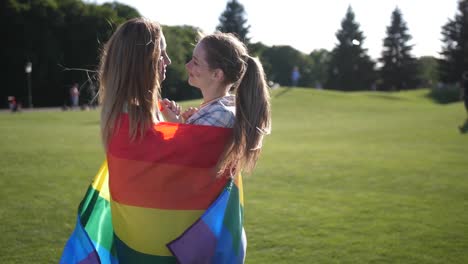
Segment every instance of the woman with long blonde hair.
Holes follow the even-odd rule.
[[[104,47],[99,68],[100,88],[100,99],[102,104],[101,123],[102,140],[106,151],[106,161],[97,174],[79,207],[76,227],[64,250],[61,263],[244,263],[246,250],[246,237],[243,225],[243,190],[241,177],[217,177],[218,162],[226,160],[231,165],[241,154],[248,167],[256,159],[264,129],[269,129],[269,112],[267,100],[259,109],[239,108],[246,111],[247,119],[235,122],[234,129],[206,126],[196,126],[163,122],[159,104],[161,83],[165,76],[165,69],[171,62],[165,51],[166,43],[159,24],[142,18],[127,21],[119,27]],[[241,88],[249,79],[248,89],[253,87],[250,81],[264,83],[260,69],[253,59],[245,56],[238,74],[255,76],[242,79]],[[243,126],[253,126],[256,135],[246,134]],[[220,78],[221,83],[229,84],[233,79]],[[178,109],[171,106],[171,112],[177,114]],[[242,133],[237,139],[236,126]],[[236,143],[243,144],[241,148],[235,147]],[[249,114],[252,109],[258,114]],[[222,156],[227,146],[227,154]]]
[[[160,24],[143,18],[137,18],[128,21],[121,25],[105,45],[102,52],[99,70],[99,78],[100,84],[99,91],[102,108],[101,117],[101,132],[103,143],[106,149],[114,128],[118,127],[117,120],[122,111],[127,112],[129,117],[131,138],[135,139],[139,136],[154,123],[162,120],[157,104],[160,99],[161,82],[165,79],[166,67],[172,63],[166,51],[166,43]]]

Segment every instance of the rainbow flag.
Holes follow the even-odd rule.
[[[243,199],[242,178],[216,177],[215,166],[231,133],[231,129],[168,123],[163,122],[155,125],[145,135],[142,139],[130,143],[128,133],[128,116],[124,114],[121,118],[120,128],[110,141],[106,162],[100,169],[79,207],[76,226],[64,249],[60,263],[243,263],[245,258],[246,240],[243,224]]]

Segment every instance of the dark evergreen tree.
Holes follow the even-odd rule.
[[[453,83],[460,81],[462,73],[468,70],[468,0],[462,0],[458,2],[458,10],[453,21],[451,18],[442,28],[442,42],[443,42],[441,55],[442,57],[439,63],[440,78],[442,82]]]
[[[247,36],[249,32],[250,25],[246,26],[247,20],[245,17],[245,11],[243,5],[236,0],[232,0],[227,3],[225,11],[220,15],[219,20],[220,24],[217,26],[217,30],[227,33],[233,33],[237,35],[239,39],[248,44],[249,40]]]
[[[331,53],[330,67],[328,73],[328,80],[324,88],[349,91],[354,90],[367,90],[371,88],[376,78],[374,68],[375,64],[367,54],[367,49],[363,49],[363,43],[365,39],[363,33],[359,28],[359,24],[355,20],[355,15],[351,7],[349,7],[345,17],[342,21],[341,26],[342,27],[336,34],[339,43],[336,46]]]
[[[379,60],[383,64],[380,71],[382,83],[380,88],[384,90],[398,90],[414,88],[418,87],[418,77],[417,62],[415,58],[411,55],[412,45],[407,44],[412,38],[408,32],[408,28],[405,21],[403,19],[401,11],[397,8],[392,12],[391,25],[387,27],[387,36],[383,42],[383,49],[382,56]]]

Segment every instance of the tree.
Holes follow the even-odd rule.
[[[116,11],[117,17],[120,18],[122,23],[127,20],[137,17],[141,16],[140,15],[138,11],[132,7],[118,2],[113,2],[109,3],[104,3],[102,6]]]
[[[309,55],[303,53],[288,45],[274,46],[270,47],[258,42],[253,44],[249,44],[249,50],[251,54],[259,57],[263,65],[268,80],[284,86],[288,86],[292,84],[292,76],[291,76],[293,68],[297,66],[299,68],[300,76],[298,84],[301,87],[316,87],[323,84],[325,80],[330,56],[330,52],[324,49],[312,51]]]
[[[312,61],[311,68],[311,74],[313,78],[313,83],[311,83],[312,86],[316,88],[321,88],[326,81],[327,79],[327,74],[329,70],[330,58],[331,54],[328,50],[324,49],[321,49],[317,50],[313,50],[309,55]]]
[[[271,65],[271,69],[267,72],[266,72],[269,80],[280,84],[286,86],[291,85],[291,72],[294,66],[298,66],[300,70],[302,77],[305,64],[306,64],[305,59],[306,56],[299,51],[295,49],[290,46],[274,46],[267,49],[263,52],[261,59],[262,59],[262,63],[266,63],[267,65]],[[301,79],[299,83],[300,86],[303,86],[304,84]]]
[[[10,95],[17,97],[19,101],[26,105],[28,96],[25,69],[25,63],[32,62],[32,70],[31,74],[33,101],[34,106],[57,106],[68,102],[68,90],[71,84],[76,82],[82,85],[82,95],[86,94],[87,85],[83,85],[91,78],[93,78],[93,73],[88,74],[83,70],[65,70],[65,68],[96,70],[99,58],[100,49],[120,23],[134,16],[140,16],[134,8],[117,3],[100,5],[84,3],[80,0],[33,0],[29,1],[19,0],[0,1],[0,9],[1,35],[9,37],[2,40],[2,49],[0,49],[0,70],[4,89],[0,89],[0,108],[5,106],[3,99]]]
[[[453,83],[460,81],[462,73],[468,70],[468,0],[462,0],[458,2],[458,11],[456,14],[454,19],[450,19],[442,28],[442,43],[443,41],[441,56],[442,57],[439,63],[440,78],[442,82]]]
[[[219,20],[220,24],[217,26],[217,30],[227,33],[234,33],[241,40],[245,43],[249,43],[249,38],[247,38],[249,31],[250,25],[246,27],[247,20],[245,17],[245,11],[243,5],[236,0],[233,0],[227,3],[225,11],[220,15]]]
[[[416,88],[418,84],[417,75],[417,60],[411,55],[412,45],[408,44],[412,37],[408,32],[408,28],[405,21],[403,19],[401,11],[397,8],[392,12],[391,25],[387,27],[387,36],[383,42],[383,49],[382,56],[379,60],[383,65],[380,71],[382,81],[381,88],[385,90],[399,90],[403,89]]]
[[[418,69],[418,78],[421,82],[422,87],[430,88],[437,84],[439,82],[438,61],[435,57],[429,56],[424,56],[417,59]]]
[[[263,68],[267,77],[268,79],[268,77],[272,71],[272,65],[265,59],[264,58],[264,54],[270,47],[260,42],[255,42],[257,43],[248,43],[247,46],[250,55],[255,57],[259,57],[262,63]]]
[[[370,89],[376,78],[374,68],[375,63],[370,58],[367,54],[367,49],[363,49],[363,43],[365,39],[363,33],[359,28],[359,24],[355,20],[355,15],[350,5],[341,24],[341,29],[335,34],[339,42],[331,52],[330,66],[327,79],[326,88],[351,91],[352,90],[363,90]]]
[[[2,1],[0,20],[2,24],[1,34],[8,37],[2,39],[2,49],[0,49],[0,69],[2,73],[2,81],[3,87],[0,91],[0,97],[2,106],[7,95],[14,95],[23,106],[28,106],[28,99],[29,89],[26,88],[27,81],[24,66],[27,62],[32,62],[32,71],[30,74],[31,81],[32,101],[33,105],[41,105],[40,101],[43,93],[47,93],[49,85],[53,87],[61,81],[56,70],[52,68],[56,63],[56,59],[61,57],[59,39],[56,33],[63,23],[63,17],[59,10],[55,1]]]
[[[164,35],[168,44],[167,50],[168,54],[171,59],[171,65],[167,69],[166,78],[162,84],[162,96],[170,98],[173,100],[178,100],[200,98],[201,96],[199,89],[190,86],[187,82],[187,72],[185,68],[185,63],[191,59],[195,41],[197,37],[197,33],[200,29],[189,26],[163,26]]]

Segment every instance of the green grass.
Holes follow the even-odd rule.
[[[461,134],[457,128],[464,123],[466,116],[461,103],[438,105],[427,97],[428,90],[394,93],[344,93],[306,89],[279,90],[273,92],[273,131],[264,144],[264,151],[255,172],[245,178],[245,224],[248,240],[247,263],[468,263],[468,134]],[[99,138],[99,115],[97,111],[83,112],[26,112],[18,114],[0,113],[0,200],[3,204],[0,208],[0,263],[57,263],[64,245],[74,226],[77,206],[104,157]]]

